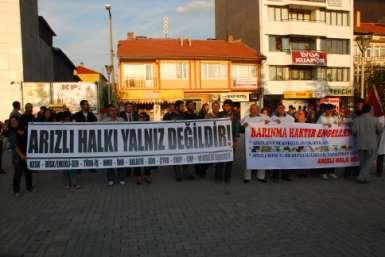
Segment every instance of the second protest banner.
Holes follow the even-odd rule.
[[[233,143],[230,119],[213,119],[211,120],[164,122],[140,122],[128,123],[124,122],[106,123],[29,123],[28,130],[27,163],[29,168],[35,170],[99,169],[131,167],[179,165],[202,163],[229,162],[233,160]]]
[[[355,149],[351,129],[347,126],[336,126],[330,127],[314,124],[295,123],[291,124],[272,125],[256,124],[251,124],[246,130],[245,143],[246,151],[247,169],[275,170],[282,169],[311,169],[358,166],[359,162],[357,152]]]

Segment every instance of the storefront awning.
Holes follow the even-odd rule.
[[[181,90],[126,90],[124,91],[120,91],[119,94],[119,100],[123,101],[127,101],[137,103],[157,103],[170,102],[174,102],[178,100],[183,100],[184,96],[184,92]]]
[[[284,98],[287,99],[310,99],[315,98],[315,92],[311,91],[285,91],[284,94]]]

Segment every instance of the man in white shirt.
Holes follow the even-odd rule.
[[[283,124],[293,123],[295,122],[295,118],[285,112],[285,107],[281,102],[277,107],[275,113],[271,119],[272,123]],[[275,170],[277,171],[273,171],[273,181],[278,183],[280,175],[281,173],[281,176],[282,180],[291,181],[291,178],[289,177],[290,173],[290,170]]]
[[[241,124],[244,128],[246,128],[250,125],[264,123],[262,124],[267,124],[271,121],[269,117],[262,114],[260,114],[260,109],[256,104],[252,104],[250,107],[250,111],[249,115],[242,119]],[[265,170],[258,170],[257,173],[257,180],[263,183],[266,183],[266,174]],[[249,183],[251,180],[252,170],[247,170],[247,168],[244,172],[244,183]]]

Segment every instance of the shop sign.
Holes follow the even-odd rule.
[[[284,98],[287,99],[310,99],[315,98],[315,93],[312,91],[288,91],[284,92]]]
[[[257,87],[257,78],[237,78],[233,80],[233,87],[238,87],[236,88],[243,87]]]
[[[318,65],[323,66],[327,65],[327,55],[325,52],[309,51],[292,51],[292,62],[293,64],[302,65]]]
[[[221,94],[221,100],[222,102],[226,100],[232,100],[234,102],[249,102],[249,95],[248,91],[247,93],[237,92],[239,93],[225,93]]]
[[[353,96],[354,94],[354,89],[351,87],[330,87],[329,86],[327,95],[330,96]]]

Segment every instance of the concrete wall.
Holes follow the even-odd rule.
[[[0,120],[3,120],[7,118],[11,110],[11,105],[14,100],[21,100],[20,82],[23,81],[22,45],[21,32],[21,25],[19,0],[0,0]],[[11,85],[12,81],[17,82]]]
[[[216,4],[215,10],[216,14],[216,39],[227,39],[231,34],[236,39],[241,39],[245,43],[256,50],[260,50],[260,26],[259,15],[260,9],[259,4],[259,0],[216,0],[215,4]]]
[[[38,7],[37,0],[20,0],[21,20],[22,42],[23,47],[24,77],[24,82],[50,82],[54,80],[53,61],[53,55],[52,48],[43,40],[39,37],[39,28]]]

